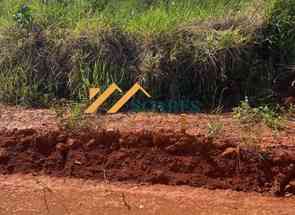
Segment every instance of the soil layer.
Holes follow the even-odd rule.
[[[0,133],[0,174],[29,173],[37,175],[63,176],[90,179],[96,179],[102,181],[124,181],[140,183],[175,185],[188,185],[198,187],[204,187],[212,189],[228,189],[243,191],[270,192],[279,180],[279,187],[283,183],[287,184],[293,177],[295,157],[295,148],[290,146],[286,147],[280,145],[261,148],[245,147],[240,147],[237,142],[228,140],[215,142],[213,139],[201,134],[194,135],[188,134],[184,131],[166,130],[151,131],[147,130],[121,131],[113,129],[100,129],[96,130],[84,129],[69,132],[60,130],[42,132],[34,129],[19,129],[9,130],[3,129]]]

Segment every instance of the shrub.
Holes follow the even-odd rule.
[[[252,108],[247,101],[242,101],[240,106],[235,108],[234,109],[234,117],[240,120],[241,123],[247,126],[254,127],[259,123],[263,123],[270,128],[276,131],[277,130],[281,129],[283,127],[282,122],[282,117],[275,111],[269,107],[267,106],[261,106],[256,108]]]
[[[18,10],[14,16],[14,18],[16,22],[19,26],[24,27],[31,26],[32,24],[33,19],[32,16],[30,8],[26,5],[21,5],[21,6]]]

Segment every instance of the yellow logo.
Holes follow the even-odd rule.
[[[138,83],[137,83],[133,85],[133,87],[128,90],[126,94],[121,97],[107,112],[108,113],[117,113],[138,91],[142,91],[146,96],[150,98],[150,94],[145,91]],[[114,82],[85,110],[85,113],[95,113],[100,106],[115,92],[117,91],[122,92],[122,91]],[[89,98],[92,99],[100,92],[100,88],[93,88],[89,89]]]

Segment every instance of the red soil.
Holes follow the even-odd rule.
[[[210,138],[206,134],[205,129],[209,119],[207,115],[175,115],[141,114],[104,116],[92,120],[92,127],[97,124],[97,129],[83,129],[68,131],[58,129],[53,119],[49,120],[46,112],[35,117],[33,111],[28,113],[25,109],[16,116],[23,115],[23,123],[4,129],[0,131],[0,174],[29,173],[36,175],[44,174],[54,176],[62,176],[91,179],[103,181],[125,181],[141,183],[176,185],[188,185],[198,187],[229,189],[243,191],[270,192],[273,188],[277,191],[283,192],[285,187],[294,176],[295,149],[293,140],[295,135],[292,121],[285,130],[274,136],[267,128],[261,129],[262,137],[258,137],[258,147],[246,146],[240,147],[239,130],[230,116],[213,116],[225,125],[222,135]],[[9,109],[1,115],[3,124],[8,123],[7,116]],[[22,128],[28,123],[38,126],[27,129]],[[10,124],[18,120],[11,119]]]
[[[0,176],[0,215],[94,215],[98,214],[111,215],[193,215],[201,214],[204,215],[247,215],[251,214],[276,215],[294,215],[295,205],[295,197],[281,198],[277,198],[254,193],[237,192],[228,190],[211,190],[200,188],[195,188],[187,186],[141,185],[129,183],[100,183],[96,181],[79,179],[60,178],[41,176],[35,176],[17,174],[6,176]]]
[[[184,133],[172,131],[153,132],[145,131],[124,133],[113,130],[102,130],[98,131],[82,130],[77,133],[59,132],[55,131],[43,134],[31,129],[24,130],[4,131],[0,132],[0,174],[24,173],[43,174],[55,176],[68,176],[82,178],[115,181],[145,182],[154,184],[187,185],[199,187],[230,189],[234,190],[264,192],[270,190],[279,174],[288,174],[288,168],[295,160],[295,149],[271,148],[261,151],[246,149],[241,149],[237,154],[235,142],[214,143],[209,139],[202,135],[195,136]]]

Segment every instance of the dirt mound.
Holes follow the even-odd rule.
[[[269,148],[262,151],[237,147],[237,143],[228,141],[216,143],[202,135],[190,135],[185,133],[166,130],[160,131],[149,131],[143,130],[131,132],[120,132],[116,130],[82,130],[70,133],[64,131],[42,132],[31,129],[21,130],[16,129],[11,131],[5,130],[0,131],[0,174],[22,173],[43,174],[55,176],[64,176],[113,181],[129,181],[143,183],[178,185],[189,185],[199,187],[229,189],[245,191],[267,192],[274,186],[278,178],[290,174],[289,165],[295,162],[295,149],[276,147]]]

